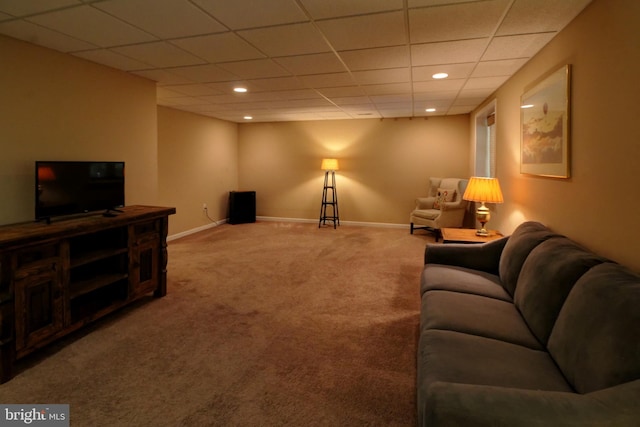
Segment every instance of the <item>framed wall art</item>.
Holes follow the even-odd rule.
[[[570,178],[570,77],[571,69],[570,65],[566,65],[552,73],[523,93],[521,100],[521,173],[560,178]]]

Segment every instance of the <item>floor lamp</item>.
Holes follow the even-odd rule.
[[[322,160],[321,169],[325,171],[324,183],[319,224],[319,229],[322,225],[326,225],[326,221],[333,221],[334,229],[336,228],[336,225],[340,225],[339,220],[339,215],[337,194],[335,180],[335,171],[339,169],[338,159],[326,158]],[[331,205],[331,215],[327,215],[327,207]],[[331,192],[331,196],[329,198],[329,191]]]

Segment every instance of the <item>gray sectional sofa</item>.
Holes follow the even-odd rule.
[[[520,225],[510,237],[479,245],[452,244],[448,245],[428,244],[425,253],[425,266],[421,278],[421,311],[417,364],[417,392],[418,422],[420,426],[640,426],[640,276],[621,266],[588,251],[537,222],[527,222]]]

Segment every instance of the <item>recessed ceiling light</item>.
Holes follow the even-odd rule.
[[[243,117],[245,118],[243,119],[247,120],[251,120],[254,118],[251,116],[247,116],[249,115]]]
[[[448,77],[448,74],[443,72],[441,72],[432,75],[432,78],[437,79],[443,79]]]
[[[241,93],[245,93],[247,92],[247,88],[243,87],[236,87],[232,90],[234,90],[234,92]]]
[[[526,109],[534,107],[534,105],[532,104],[525,104],[527,105],[523,105],[522,104],[521,109]]]
[[[434,108],[428,108],[424,111],[429,112],[434,112],[437,110]]]

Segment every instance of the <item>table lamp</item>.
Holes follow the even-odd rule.
[[[478,177],[471,177],[463,196],[464,200],[482,203],[476,210],[476,217],[482,228],[476,231],[476,235],[485,237],[490,235],[485,227],[486,223],[490,220],[490,212],[484,203],[503,203],[503,196],[500,187],[499,182],[497,178]]]

